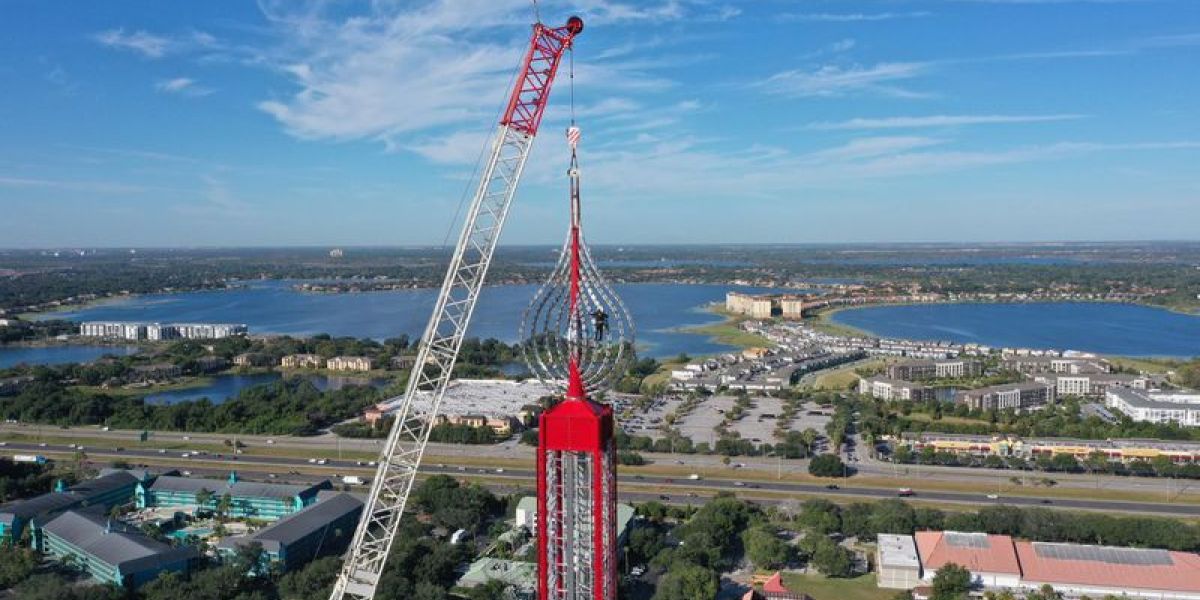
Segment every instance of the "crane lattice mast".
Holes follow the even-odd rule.
[[[373,598],[415,480],[430,433],[447,386],[510,205],[539,126],[560,61],[584,26],[581,18],[572,16],[564,26],[555,28],[536,23],[514,87],[492,143],[492,149],[471,204],[432,315],[420,343],[415,364],[404,395],[385,402],[380,406],[395,418],[380,457],[375,477],[347,558],[331,595],[331,600]]]

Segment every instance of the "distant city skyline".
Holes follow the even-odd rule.
[[[576,12],[588,23],[575,52],[575,113],[583,132],[581,163],[588,237],[594,244],[986,242],[1197,240],[1200,234],[1200,4],[1192,0],[661,0],[539,1],[542,20],[557,24]],[[439,246],[458,232],[453,219],[504,98],[534,15],[529,0],[325,3],[264,0],[257,3],[46,3],[14,0],[0,26],[0,230],[0,247]],[[562,133],[569,121],[570,81],[561,73],[502,244],[556,244],[565,228],[566,146]]]

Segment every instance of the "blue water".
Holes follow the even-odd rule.
[[[153,295],[130,298],[52,316],[78,320],[120,320],[248,323],[252,334],[310,335],[315,333],[381,339],[406,334],[415,339],[423,333],[437,293],[432,290],[404,290],[346,294],[303,293],[290,289],[294,282],[270,281],[250,283],[247,287],[230,290]],[[712,342],[705,336],[680,332],[679,328],[721,322],[721,318],[703,310],[706,304],[723,301],[728,290],[765,294],[769,289],[719,285],[631,284],[614,286],[634,317],[640,354],[666,358],[684,352],[694,355],[727,352],[731,347]],[[537,288],[531,285],[487,287],[483,290],[468,335],[484,338],[490,337],[511,343],[516,341],[519,319]]]
[[[139,350],[135,347],[117,346],[81,346],[73,345],[69,346],[35,347],[0,346],[0,368],[6,368],[24,363],[32,365],[53,365],[71,363],[87,362],[100,358],[106,354],[119,355],[130,355],[135,353]]]
[[[220,403],[239,394],[243,389],[253,386],[272,382],[280,379],[282,374],[273,372],[247,375],[224,375],[215,377],[213,383],[208,386],[156,393],[146,396],[145,401],[149,404],[173,404],[186,401],[193,401],[207,398],[214,403]],[[336,390],[348,385],[371,385],[377,387],[384,387],[391,381],[386,378],[361,378],[337,376],[304,375],[319,390]]]
[[[980,343],[997,347],[1055,348],[1131,356],[1200,357],[1200,317],[1175,313],[1166,310],[1136,305],[1108,303],[1034,303],[1012,304],[966,303],[873,307],[842,311],[832,316],[835,322],[854,327],[886,337]]]

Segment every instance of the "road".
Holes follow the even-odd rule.
[[[701,502],[704,496],[731,490],[744,498],[780,502],[795,497],[812,497],[880,499],[897,497],[896,489],[856,486],[851,479],[835,487],[811,483],[706,477],[702,479],[625,473],[617,478],[628,493],[622,496],[632,500],[659,499],[675,502]],[[198,474],[223,475],[231,469],[244,474],[257,473],[268,479],[272,473],[278,479],[334,477],[347,474],[371,476],[374,468],[366,461],[329,459],[323,464],[314,463],[312,459],[278,456],[211,454],[184,457],[182,450],[138,448],[109,449],[92,447],[84,449],[90,460],[102,457],[131,463],[176,468]],[[989,500],[982,493],[920,490],[913,500],[928,502],[967,505],[974,507],[995,503],[1023,506],[1047,506],[1055,508],[1166,515],[1178,517],[1200,517],[1200,504],[1112,501],[1072,498],[1024,496],[1004,496],[997,500]],[[423,464],[422,471],[427,474],[439,473],[483,479],[491,486],[532,489],[535,475],[533,469],[500,467],[484,468],[453,463],[451,459],[440,457]],[[2,449],[6,453],[69,456],[76,451],[68,445],[9,441]]]
[[[1056,488],[1103,490],[1142,494],[1148,498],[1175,499],[1185,495],[1195,499],[1200,493],[1197,482],[1159,478],[1142,478],[1077,474],[1020,472],[982,468],[898,465],[871,459],[861,450],[862,444],[856,439],[858,461],[850,464],[860,476],[895,480],[895,487],[922,487],[922,482],[943,482],[947,484],[968,484],[983,492],[1011,490],[1010,477],[1053,478]],[[200,444],[221,447],[226,440],[242,442],[256,453],[261,449],[288,449],[305,456],[373,460],[380,450],[381,440],[342,438],[329,434],[305,437],[169,432],[151,431],[147,445],[155,447]],[[534,448],[512,441],[486,447],[467,445],[429,443],[426,456],[431,462],[459,462],[468,465],[481,460],[533,464]],[[126,430],[103,431],[100,427],[60,427],[0,423],[0,436],[17,435],[38,439],[66,438],[87,445],[90,440],[106,440],[109,446],[122,440],[132,446],[136,445],[140,431]],[[735,457],[733,462],[747,471],[757,471],[759,475],[747,474],[743,477],[783,478],[807,473],[807,460],[781,460],[765,457]],[[680,469],[726,470],[722,456],[641,453],[655,465],[675,466]]]

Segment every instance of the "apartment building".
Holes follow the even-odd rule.
[[[373,367],[373,359],[362,356],[338,356],[329,359],[326,363],[326,368],[330,370],[363,372],[370,371]]]
[[[728,292],[726,296],[726,310],[733,313],[745,315],[757,319],[768,319],[774,317],[781,317],[787,319],[802,319],[804,301],[803,296],[791,294],[776,294],[754,295],[735,292]]]
[[[973,390],[958,391],[955,396],[955,402],[963,403],[975,410],[1002,410],[1007,409],[1026,410],[1040,407],[1055,402],[1055,385],[1037,382],[1023,382],[1019,383],[997,385]]]
[[[922,401],[932,399],[936,396],[933,388],[926,387],[912,382],[885,377],[874,376],[859,379],[858,392],[879,399],[890,401],[904,400],[909,401]]]
[[[1200,393],[1196,392],[1185,393],[1181,392],[1146,391],[1114,386],[1107,389],[1105,393],[1105,403],[1108,408],[1120,411],[1136,422],[1165,423],[1172,422],[1188,427],[1200,426]]]
[[[113,339],[160,341],[174,339],[220,339],[248,333],[248,325],[240,324],[206,323],[194,323],[174,324],[134,322],[85,322],[80,325],[80,335],[86,337],[97,337]]]
[[[1148,378],[1137,375],[1113,373],[1066,374],[1059,373],[1034,375],[1034,381],[1055,386],[1057,397],[1072,396],[1099,398],[1103,398],[1109,387],[1120,386],[1138,389],[1145,389],[1149,382]]]
[[[943,378],[960,378],[977,376],[982,373],[982,362],[971,360],[954,359],[956,360],[906,360],[888,366],[887,371],[888,378],[913,381],[924,379]]]
[[[286,368],[320,368],[322,364],[323,360],[319,355],[311,354],[293,354],[282,357],[280,363],[281,367]]]

